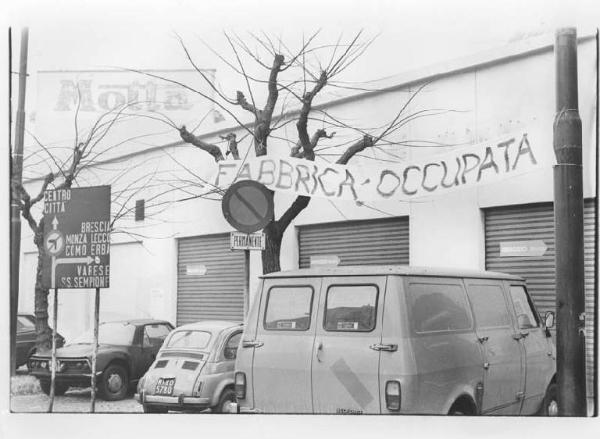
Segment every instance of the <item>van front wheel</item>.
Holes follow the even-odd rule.
[[[557,386],[554,382],[548,388],[544,397],[540,413],[543,416],[558,416],[558,409]]]

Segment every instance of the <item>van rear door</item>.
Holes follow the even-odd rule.
[[[316,310],[318,305],[321,282],[321,278],[266,278],[264,284],[256,328],[256,335],[252,341],[254,348],[252,375],[252,381],[254,400],[254,408],[265,413],[312,413],[311,376],[311,364],[316,325]]]
[[[317,325],[312,367],[312,385],[314,412],[319,414],[324,413],[352,414],[371,413],[380,413],[379,379],[378,375],[380,352],[386,348],[381,345],[383,308],[386,285],[386,276],[355,276],[351,277],[328,277],[323,279],[318,313],[316,321]]]

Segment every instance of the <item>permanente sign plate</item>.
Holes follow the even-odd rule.
[[[97,186],[95,187],[47,190],[44,195],[44,250],[42,281],[44,287],[64,289],[85,288],[108,288],[110,275],[110,186]]]

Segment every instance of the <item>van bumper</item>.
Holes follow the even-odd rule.
[[[262,412],[260,410],[246,407],[242,407],[237,403],[231,403],[228,408],[228,413],[241,414],[257,414]]]

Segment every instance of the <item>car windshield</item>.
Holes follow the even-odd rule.
[[[172,348],[202,349],[207,346],[211,338],[211,334],[205,331],[189,330],[180,330],[173,333],[168,342],[167,347]]]
[[[123,322],[112,322],[110,323],[104,323],[99,326],[99,333],[98,340],[99,344],[128,345],[132,345],[136,326],[129,323]],[[74,339],[71,344],[80,344],[93,343],[93,330],[89,330]]]

